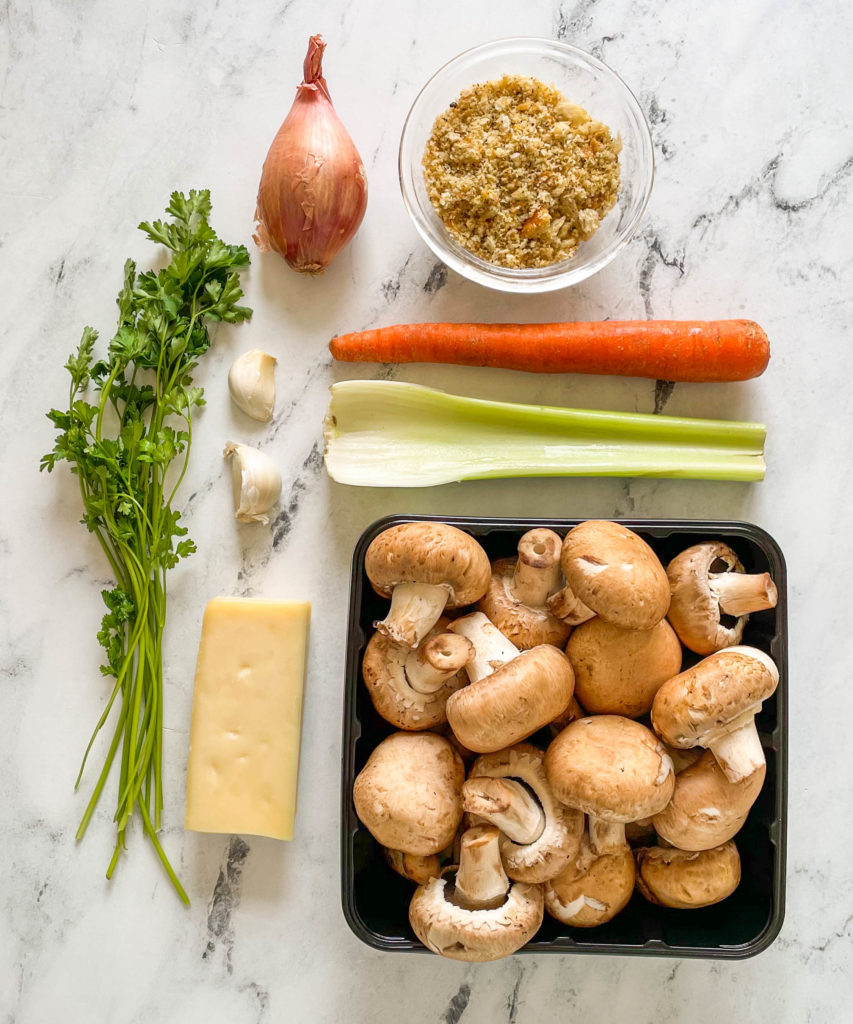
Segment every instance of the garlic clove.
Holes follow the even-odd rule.
[[[241,355],[232,365],[228,377],[229,390],[233,401],[245,414],[258,421],[265,422],[271,420],[275,401],[275,391],[274,368],[277,362],[275,358],[259,349],[253,349]]]
[[[267,514],[280,497],[282,483],[280,473],[274,462],[263,452],[245,445],[228,442],[223,452],[224,456],[231,459],[232,483],[236,519],[240,522],[257,522],[268,524],[270,520]]]

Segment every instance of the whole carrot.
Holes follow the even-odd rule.
[[[770,356],[768,338],[759,324],[749,320],[682,321],[653,320],[524,324],[429,323],[393,326],[338,336],[331,341],[330,350],[335,360],[392,363],[422,362],[495,367],[541,373],[577,373],[631,376],[686,382],[713,382],[742,381],[758,376],[766,369]]]

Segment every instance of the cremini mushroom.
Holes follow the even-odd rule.
[[[547,778],[557,798],[568,806],[577,808],[590,816],[589,829],[593,848],[602,851],[625,845],[624,823],[652,816],[662,810],[670,800],[674,786],[672,762],[657,737],[638,722],[614,715],[602,715],[579,719],[565,728],[549,745],[545,759]]]
[[[696,852],[690,852],[674,848],[652,847],[635,851],[637,866],[637,888],[646,899],[655,904],[677,909],[690,909],[708,906],[719,902],[733,893],[740,882],[741,866],[739,854],[734,842],[729,841],[712,849]]]
[[[464,669],[471,682],[448,698],[446,709],[448,721],[458,739],[467,747],[479,753],[497,751],[520,741],[546,725],[567,708],[572,695],[574,681],[570,662],[563,652],[548,644],[519,653],[482,612],[475,612],[453,621],[448,629],[472,641],[475,653]]]
[[[656,835],[653,823],[653,818],[643,818],[631,823],[625,823],[624,828],[625,836],[626,840],[630,846],[646,846],[655,841]]]
[[[442,725],[438,726],[435,731],[440,735],[447,739],[458,753],[466,766],[471,764],[477,758],[478,754],[468,748],[458,740],[449,724],[445,721]],[[465,676],[465,682],[467,682],[467,676]]]
[[[669,582],[664,569],[651,547],[634,532],[615,522],[590,520],[577,525],[566,535],[561,552],[561,565],[567,586],[549,599],[550,610],[572,624],[578,624],[597,615],[606,621],[626,629],[650,629],[666,615],[670,600]]]
[[[432,522],[412,522],[393,526],[379,534],[370,544],[365,555],[365,570],[374,589],[382,596],[391,598],[391,607],[385,619],[374,624],[379,631],[399,643],[416,649],[438,620],[445,608],[451,609],[474,603],[486,592],[491,575],[489,560],[484,550],[473,537],[448,524]]]
[[[353,796],[357,815],[380,845],[403,852],[424,856],[438,853],[451,843],[462,817],[461,790],[464,779],[464,767],[458,754],[446,740],[432,733],[412,732],[397,732],[384,739],[373,751],[354,783]]]
[[[695,545],[682,552],[669,563],[667,570],[672,595],[668,616],[681,641],[692,651],[704,655],[739,644],[750,613],[775,607],[778,599],[777,589],[769,573],[747,574],[733,549],[724,543],[713,541]]]
[[[765,765],[759,768],[738,782],[730,782],[720,767],[711,751],[706,751],[696,763],[677,774],[673,796],[667,807],[652,819],[657,834],[675,847],[689,851],[705,850],[721,845],[733,837],[743,825],[752,806],[760,793],[765,778]]]
[[[473,645],[465,638],[456,634],[440,631],[443,618],[415,651],[378,632],[371,637],[365,652],[362,669],[363,679],[375,709],[384,719],[399,729],[413,731],[431,729],[446,721],[445,705],[449,696],[468,682],[461,670],[473,654]]]
[[[634,856],[625,842],[608,852],[598,854],[591,844],[588,835],[584,833],[578,855],[560,874],[545,884],[544,902],[548,913],[562,923],[571,927],[590,928],[606,923],[622,910],[630,901],[635,885],[636,874]]]
[[[631,718],[645,714],[651,707],[655,694],[662,684],[681,671],[682,649],[676,633],[664,618],[648,630],[627,630],[597,617],[577,627],[569,638],[566,651],[575,673],[575,694],[585,709],[592,714],[616,714]]]
[[[585,717],[586,713],[579,703],[575,696],[573,696],[566,710],[559,715],[549,723],[549,729],[552,739],[562,731],[567,725],[579,718]]]
[[[506,872],[513,880],[540,883],[555,876],[577,855],[584,826],[584,814],[560,803],[553,794],[545,773],[543,752],[530,744],[522,743],[501,751],[484,755],[476,760],[462,789],[463,810],[501,829],[501,855]]]
[[[442,867],[442,858],[436,854],[425,856],[412,854],[383,847],[383,851],[386,861],[395,872],[410,881],[420,884],[426,884],[430,879],[441,875]]]
[[[562,540],[558,534],[549,529],[537,528],[525,533],[519,541],[517,558],[499,559],[492,564],[492,574],[488,590],[478,603],[478,607],[517,648],[526,650],[544,643],[564,647],[571,627],[551,612],[545,605],[549,596],[561,588],[560,556]]]
[[[703,755],[703,749],[697,747],[685,749],[676,748],[662,741],[664,748],[672,760],[674,771],[676,776],[687,768],[696,763]]]
[[[762,704],[775,691],[779,678],[778,668],[766,652],[751,647],[735,646],[713,654],[666,682],[656,694],[651,713],[654,730],[671,746],[686,748],[701,746],[711,749],[730,782],[737,782],[761,768],[765,760],[754,719]]]
[[[493,961],[512,954],[531,939],[541,924],[544,912],[542,886],[521,882],[509,882],[501,863],[498,828],[480,824],[462,835],[459,865],[453,883],[444,878],[434,878],[417,889],[410,904],[409,919],[417,938],[433,952],[451,959],[472,962]]]

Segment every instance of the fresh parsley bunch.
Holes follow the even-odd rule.
[[[106,360],[93,358],[97,332],[86,326],[78,348],[65,365],[71,377],[67,409],[47,413],[59,432],[53,450],[42,458],[41,469],[52,471],[57,462],[68,461],[79,482],[86,526],[97,538],[115,576],[116,586],[102,593],[107,610],[97,637],[107,656],[101,672],[115,679],[114,688],[89,742],[75,786],[79,785],[91,746],[119,697],[118,717],[106,758],[76,835],[82,839],[116,758],[120,758],[115,850],[106,875],[111,877],[125,843],[126,830],[135,808],[139,808],[142,824],[180,897],[189,901],[158,840],[163,803],[162,768],[163,690],[162,638],[166,615],[166,572],[196,549],[173,504],[188,465],[194,411],[204,404],[202,388],[192,386],[192,374],[210,344],[210,322],[238,323],[250,318],[252,310],[238,304],[242,296],[238,273],[250,263],[246,247],[222,243],[210,225],[210,193],[192,190],[189,195],[173,192],[167,211],[169,220],[138,225],[149,239],[171,250],[171,261],[162,271],[139,273],[132,259],[125,262],[123,286],[118,296],[118,328],[109,344]]]

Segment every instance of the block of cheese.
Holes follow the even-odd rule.
[[[210,601],[205,610],[195,678],[189,752],[185,828],[198,832],[237,833],[292,839],[296,809],[298,768],[310,603],[218,597]]]

